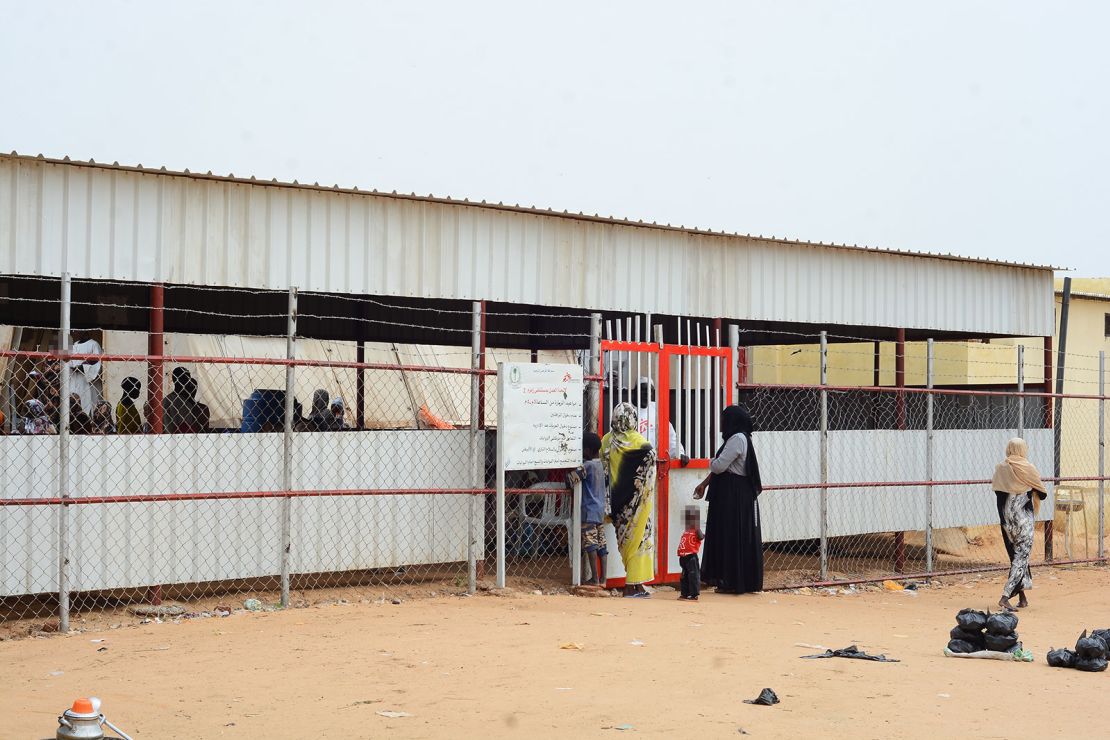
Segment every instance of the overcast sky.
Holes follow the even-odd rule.
[[[1110,43],[1110,2],[781,2],[342,3],[338,2],[98,2],[5,2],[5,38],[0,47],[0,150],[100,160],[510,202],[769,235],[961,254],[1071,267],[1080,275],[1110,275]]]

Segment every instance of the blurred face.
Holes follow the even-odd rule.
[[[700,511],[695,507],[691,507],[686,510],[685,520],[686,520],[686,528],[698,528],[700,525]]]

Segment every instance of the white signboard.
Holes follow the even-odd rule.
[[[582,464],[583,404],[583,374],[580,366],[557,364],[502,363],[499,370],[499,427],[497,437],[504,470],[557,469],[574,468]]]

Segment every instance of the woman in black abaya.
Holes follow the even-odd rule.
[[[758,498],[762,488],[757,457],[752,441],[753,423],[745,408],[733,404],[722,411],[721,426],[724,442],[710,464],[710,474],[695,490],[695,498],[707,497],[708,509],[701,569],[703,582],[715,586],[717,592],[735,594],[761,591],[763,586],[763,560]]]

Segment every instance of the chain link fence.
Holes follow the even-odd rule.
[[[3,438],[0,447],[0,622],[55,620],[73,613],[181,601],[189,611],[230,609],[253,597],[266,607],[324,600],[463,593],[494,586],[497,530],[496,478],[497,378],[498,361],[590,363],[583,350],[501,350],[479,344],[477,316],[455,308],[430,318],[381,304],[398,326],[466,333],[473,346],[318,339],[297,335],[297,318],[315,329],[350,317],[302,314],[279,293],[264,300],[268,313],[246,317],[214,309],[202,317],[213,328],[256,322],[256,335],[128,331],[110,327],[77,331],[63,351],[58,327],[1,327],[0,377]],[[1008,561],[989,480],[1010,436],[1023,436],[1052,493],[1038,515],[1034,562],[1092,562],[1104,558],[1105,379],[1096,357],[1069,355],[1065,364],[1069,394],[1048,393],[1039,376],[1021,391],[1014,361],[979,360],[979,386],[969,381],[973,360],[930,363],[923,342],[897,388],[893,372],[871,374],[871,351],[857,363],[849,346],[832,353],[808,346],[782,350],[770,361],[745,352],[736,393],[754,416],[765,490],[760,500],[768,588],[1005,568]],[[728,355],[706,333],[702,350],[667,345],[661,369],[647,359],[611,352],[605,362],[604,404],[645,393],[649,401],[666,399],[675,441],[670,444],[668,517],[657,511],[665,564],[677,535],[662,524],[679,521],[686,495],[717,444],[716,417],[726,398]],[[509,586],[534,590],[562,588],[571,583],[573,501],[562,471],[510,472],[506,475],[505,568]],[[97,318],[143,308],[105,294],[85,307]],[[537,331],[531,314],[506,314],[510,334]],[[591,344],[587,334],[554,333],[566,346]],[[679,469],[679,445],[693,460],[689,469]],[[672,565],[659,568],[663,579],[677,576]],[[611,545],[609,574],[620,572]]]
[[[330,341],[303,337],[166,333],[152,342],[149,333],[104,329],[73,331],[69,348],[62,350],[58,328],[7,327],[0,359],[0,430],[0,623],[53,620],[64,630],[69,614],[179,603],[189,612],[234,609],[253,597],[265,608],[327,600],[461,594],[495,586],[496,540],[495,468],[497,396],[496,367],[498,361],[578,362],[582,353],[377,342]],[[506,571],[513,588],[568,587],[571,494],[563,472],[510,473],[506,494]]]
[[[740,397],[756,421],[765,492],[760,500],[767,587],[801,586],[1009,568],[996,497],[990,486],[995,464],[1002,460],[1008,439],[1019,435],[1027,440],[1031,458],[1051,490],[1038,512],[1032,564],[1103,561],[1105,467],[1104,448],[1105,376],[1100,387],[1096,356],[1092,367],[1067,369],[1071,381],[1090,384],[1089,392],[1060,395],[1047,392],[1039,381],[1036,391],[990,388],[930,388],[923,372],[918,387],[859,387],[810,384],[742,385]],[[829,374],[846,369],[826,367]]]

